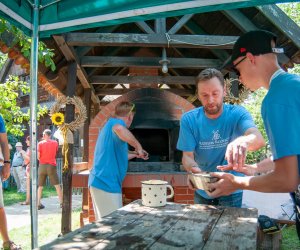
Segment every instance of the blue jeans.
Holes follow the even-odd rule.
[[[215,205],[231,207],[240,207],[242,206],[242,202],[243,192],[235,193],[227,196],[223,196],[218,198],[211,199],[207,199],[201,196],[196,192],[195,191],[194,199],[194,203],[196,204]]]

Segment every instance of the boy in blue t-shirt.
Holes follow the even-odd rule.
[[[124,102],[120,102],[115,108],[115,117],[109,118],[104,126],[101,130],[98,137],[94,153],[94,158],[93,167],[90,172],[88,184],[91,195],[96,218],[98,220],[103,217],[122,207],[122,183],[126,175],[128,164],[128,160],[135,157],[147,160],[148,158],[148,154],[134,136],[128,129],[132,123],[135,113],[135,107],[134,103]],[[135,152],[128,152],[128,144],[135,148]]]
[[[224,173],[218,173],[213,175],[222,179],[218,182],[210,185],[210,188],[216,189],[210,194],[214,197],[227,195],[239,189],[244,189],[265,192],[291,192],[295,202],[297,217],[296,222],[299,239],[300,239],[300,198],[299,187],[300,153],[300,135],[299,131],[300,125],[300,77],[295,75],[284,72],[278,64],[276,53],[282,53],[284,49],[275,48],[276,41],[276,37],[273,33],[262,30],[257,30],[246,33],[239,38],[234,46],[231,61],[234,68],[240,76],[240,80],[245,86],[254,91],[261,87],[268,89],[268,92],[263,101],[261,112],[273,156],[273,159],[267,159],[262,162],[253,165],[241,167],[235,169],[241,172],[250,172],[254,173],[272,171],[266,174],[260,176],[242,177],[237,177]],[[221,170],[228,170],[228,167],[222,167]]]
[[[251,116],[243,107],[236,105],[223,104],[225,93],[223,76],[221,72],[215,69],[206,69],[201,72],[196,80],[198,97],[203,106],[190,111],[184,114],[181,119],[180,130],[177,148],[183,152],[182,161],[186,171],[196,173],[206,171],[212,172],[217,171],[217,166],[226,164],[227,161],[229,165],[244,165],[247,150],[256,150],[264,146],[264,140],[261,134],[256,127]],[[204,190],[196,190],[194,199],[195,203],[227,206],[236,207],[241,207],[242,203],[242,191],[238,190],[234,193],[226,196],[215,198],[210,197]],[[231,172],[236,175],[242,175],[239,173]]]

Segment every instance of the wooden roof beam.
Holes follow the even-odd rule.
[[[275,5],[265,5],[263,6],[257,6],[256,8],[267,18],[284,34],[293,41],[293,42],[300,50],[300,38],[299,40],[300,34],[300,27],[290,18],[277,6]]]
[[[90,88],[92,92],[91,94],[91,98],[93,102],[98,104],[99,103],[99,99],[95,94],[95,92],[93,86],[88,82],[88,78],[86,73],[84,69],[80,66],[79,60],[77,57],[75,52],[73,48],[69,47],[65,41],[64,37],[62,36],[56,36],[57,35],[53,36],[53,38],[55,41],[68,62],[72,61],[76,62],[77,68],[77,76],[79,79],[84,88]]]
[[[258,29],[247,17],[238,10],[234,9],[230,10],[225,10],[221,12],[236,26],[242,31],[245,32]]]
[[[236,36],[228,36],[206,35],[171,35],[167,38],[165,34],[143,34],[121,33],[69,33],[65,34],[66,43],[70,46],[121,46],[126,47],[130,46],[139,47],[166,47],[191,48],[226,49],[231,49],[238,37]]]
[[[258,30],[258,29],[255,24],[253,24],[251,20],[250,20],[243,14],[238,10],[225,10],[221,12],[241,30],[244,32],[246,32],[254,30]],[[278,56],[278,60],[280,64],[284,64],[288,62],[290,59],[284,54],[279,54]],[[227,58],[226,63],[230,60],[230,57]]]
[[[168,34],[174,34],[182,28],[193,16],[193,14],[189,14],[185,15],[179,19],[176,23],[168,32]]]
[[[192,34],[194,35],[197,34],[207,35],[207,33],[197,24],[192,20],[188,21],[190,22],[185,23],[184,27]],[[229,54],[224,50],[220,49],[216,49],[213,47],[210,49],[213,54],[217,57],[224,61],[225,60],[229,57]]]
[[[109,56],[105,57],[95,56],[86,56],[81,58],[81,66],[84,67],[144,67],[161,68],[161,64],[159,62],[161,59],[161,57],[117,57]],[[202,68],[213,67],[217,68],[222,65],[222,61],[218,59],[209,59],[187,58],[169,58],[167,59],[171,61],[168,65],[169,68],[192,68],[197,69]]]
[[[94,46],[87,46],[83,47],[79,47],[75,49],[75,51],[78,56],[79,57],[83,56],[89,52],[93,47]],[[110,33],[116,30],[119,26],[120,25],[115,25],[117,26],[102,27],[96,30],[96,32],[101,32]]]
[[[98,75],[96,76],[92,76],[90,79],[91,84],[105,84],[109,85],[124,84],[160,84],[175,85],[179,84],[190,85],[195,85],[195,77],[193,76],[118,76],[102,75]]]
[[[97,94],[98,96],[115,95],[123,95],[133,90],[134,89],[123,89],[120,88],[116,89],[104,89],[98,90]],[[163,90],[169,91],[180,96],[189,96],[195,94],[195,92],[194,90],[186,89],[177,89],[171,88],[173,89],[160,89]]]
[[[151,27],[144,21],[139,21],[141,22],[136,22],[136,25],[144,32],[148,34],[153,34],[155,33]]]

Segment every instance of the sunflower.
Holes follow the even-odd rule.
[[[51,116],[52,123],[55,125],[62,125],[64,122],[64,114],[59,112],[55,113]]]

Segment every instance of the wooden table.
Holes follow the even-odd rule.
[[[257,239],[257,209],[239,208],[219,207],[200,205],[191,205],[168,203],[165,207],[157,208],[152,208],[141,205],[141,200],[137,200],[105,217],[100,221],[88,225],[68,234],[63,237],[41,247],[41,249],[125,249],[209,249],[217,250],[224,249],[256,249]]]

